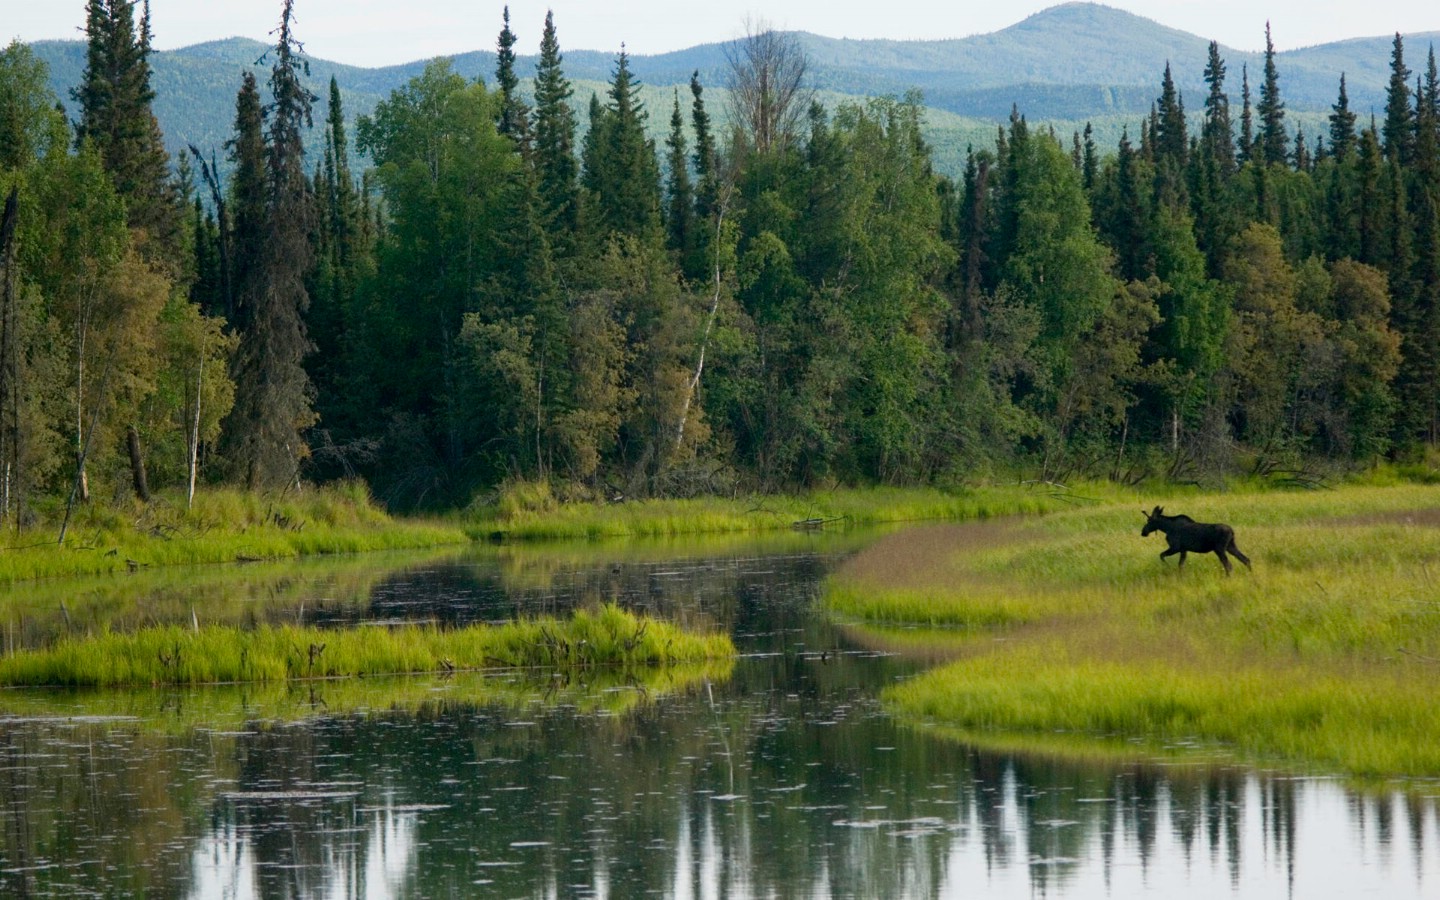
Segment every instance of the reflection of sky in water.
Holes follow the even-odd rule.
[[[388,900],[409,895],[407,888],[416,865],[419,847],[415,828],[421,811],[414,808],[397,808],[389,804],[381,808],[354,809],[354,829],[338,829],[331,833],[319,862],[310,868],[292,861],[262,864],[255,851],[253,828],[222,820],[199,841],[191,857],[192,879],[189,895],[194,900],[245,900],[270,895],[260,890],[263,868],[271,869],[271,881],[288,881],[305,889],[296,891],[299,896],[339,900]]]
[[[870,818],[833,820],[830,851],[858,860],[887,857],[881,846],[908,842],[918,847],[945,835],[951,847],[939,860],[919,851],[904,868],[886,872],[865,885],[835,883],[826,866],[784,885],[760,884],[751,876],[755,834],[745,810],[747,797],[690,796],[674,799],[673,839],[643,848],[607,847],[603,836],[560,852],[590,854],[586,880],[574,881],[575,869],[547,872],[528,896],[627,897],[629,885],[611,882],[613,854],[665,853],[665,896],[679,900],[780,896],[1001,898],[1228,897],[1235,898],[1428,897],[1440,880],[1434,803],[1413,806],[1397,795],[1361,798],[1330,781],[1290,781],[1284,792],[1293,802],[1284,822],[1266,794],[1275,782],[1254,774],[1243,777],[1241,793],[1224,802],[1226,822],[1209,820],[1171,792],[1187,788],[1163,782],[1148,816],[1156,826],[1149,835],[1114,796],[1075,797],[1074,803],[1094,809],[1083,819],[1036,818],[1033,787],[1016,781],[1012,771],[997,785],[970,788],[960,801],[932,798],[935,809],[959,805],[965,812],[898,820],[887,818],[885,809],[869,809]],[[354,808],[354,833],[338,831],[313,869],[284,873],[278,879],[300,888],[296,895],[341,900],[378,900],[416,895],[416,870],[425,857],[417,826],[424,816],[442,811],[388,805],[378,808]],[[194,847],[190,896],[199,900],[246,900],[267,895],[250,828],[221,820]],[[531,865],[534,856],[557,850],[543,841],[515,840],[510,859],[481,860],[480,873]],[[1063,832],[1074,829],[1091,832],[1082,844],[1061,849]],[[721,827],[736,810],[743,812],[738,827]],[[480,892],[493,881],[483,875],[471,882]]]

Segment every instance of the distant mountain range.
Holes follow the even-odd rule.
[[[966,143],[989,143],[1014,104],[1033,123],[1050,123],[1063,135],[1093,120],[1101,147],[1112,147],[1123,126],[1133,127],[1155,102],[1167,61],[1192,116],[1200,110],[1206,91],[1203,78],[1209,40],[1099,4],[1074,2],[1053,7],[997,32],[954,40],[914,41],[832,39],[802,32],[795,35],[809,55],[812,83],[827,103],[919,89],[927,106],[931,141],[941,170],[957,172]],[[173,154],[190,143],[219,152],[231,129],[241,69],[258,69],[262,85],[268,72],[267,45],[253,40],[233,38],[153,54],[155,109]],[[1371,111],[1382,114],[1394,35],[1353,39],[1276,54],[1282,98],[1293,121],[1315,136],[1336,97],[1340,74],[1345,72],[1351,107],[1364,120]],[[681,104],[688,109],[688,80],[698,70],[714,114],[722,114],[727,66],[725,44],[713,43],[661,55],[630,57],[632,69],[644,85],[653,131],[665,128],[674,88],[682,87]],[[378,102],[421,72],[428,61],[371,69],[311,58],[311,89],[324,99],[333,73],[350,117],[370,112]],[[568,49],[563,68],[575,86],[575,103],[583,112],[592,91],[602,94],[614,68],[614,53]],[[44,41],[31,46],[50,66],[53,89],[74,112],[70,92],[84,73],[85,47],[81,41]],[[1228,70],[1226,86],[1238,120],[1242,65],[1250,68],[1252,89],[1258,89],[1262,54],[1221,48]],[[452,57],[457,73],[493,81],[494,52],[476,51]],[[1440,32],[1404,35],[1408,66],[1418,72]],[[532,72],[536,56],[522,56],[518,72]],[[562,48],[567,37],[558,21]]]

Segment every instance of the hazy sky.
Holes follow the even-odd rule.
[[[513,0],[509,4],[520,53],[537,53],[546,8],[553,9],[562,49],[617,50],[623,41],[632,54],[649,55],[742,35],[747,16],[760,17],[775,27],[849,38],[955,38],[996,31],[1054,4],[1055,0],[1018,0],[1006,3],[971,0],[893,0],[857,2],[846,0],[715,0],[709,3],[692,0]],[[312,56],[358,65],[379,66],[494,46],[504,1],[453,0],[296,0],[295,32]],[[1275,46],[1282,50],[1346,38],[1440,30],[1440,4],[1429,0],[1113,0],[1109,4],[1241,50],[1262,49],[1266,19],[1271,21]],[[281,0],[151,0],[156,47],[166,49],[237,35],[266,40],[278,21]],[[86,0],[0,0],[0,41],[80,37]]]

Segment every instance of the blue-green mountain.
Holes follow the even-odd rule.
[[[1093,3],[1065,3],[993,33],[952,40],[912,41],[834,39],[806,33],[795,34],[809,56],[812,83],[825,103],[919,90],[927,107],[930,137],[941,170],[956,171],[967,143],[987,143],[1014,106],[1033,123],[1051,123],[1062,136],[1092,120],[1101,147],[1113,147],[1122,127],[1134,127],[1154,103],[1167,62],[1192,114],[1199,111],[1206,92],[1202,77],[1209,40],[1132,14]],[[233,37],[154,54],[155,109],[173,154],[192,143],[218,153],[229,133],[242,69],[258,69],[262,85],[268,70],[267,44]],[[1282,94],[1291,122],[1312,136],[1320,133],[1344,72],[1352,107],[1364,121],[1371,110],[1382,115],[1393,34],[1358,38],[1276,54]],[[726,43],[711,43],[665,54],[630,57],[632,70],[647,87],[645,95],[657,134],[668,121],[672,92],[698,70],[714,112],[723,114],[727,62]],[[327,96],[330,76],[336,77],[350,116],[362,114],[423,69],[427,60],[380,68],[362,68],[314,58],[310,62],[311,89],[320,97]],[[564,68],[576,87],[575,103],[583,111],[592,91],[602,95],[614,65],[614,52],[566,50]],[[82,41],[46,41],[32,46],[50,66],[54,91],[67,103],[85,67]],[[1221,48],[1228,67],[1226,87],[1238,117],[1243,66],[1258,86],[1261,54]],[[452,57],[456,70],[467,77],[492,78],[495,54],[484,49]],[[1409,66],[1418,70],[1440,32],[1404,35]],[[535,56],[522,56],[516,69],[522,74],[533,71]],[[558,20],[561,42],[584,43],[584,35],[567,35]],[[1275,34],[1283,34],[1284,22],[1276,21]],[[688,107],[688,92],[682,89],[681,102]]]

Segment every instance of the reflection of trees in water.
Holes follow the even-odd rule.
[[[145,733],[126,723],[0,721],[0,896],[62,895],[85,887],[112,894],[267,896],[470,895],[478,882],[506,897],[580,893],[569,885],[607,886],[611,896],[700,894],[713,885],[729,896],[923,896],[965,888],[970,877],[1022,882],[1034,895],[1063,896],[1073,887],[1140,868],[1156,881],[1182,876],[1225,889],[1263,877],[1279,890],[1304,880],[1302,850],[1327,839],[1326,856],[1386,874],[1400,890],[1422,896],[1440,870],[1436,802],[1421,795],[1348,793],[1339,784],[1233,770],[1073,765],[1035,758],[995,756],[892,726],[835,663],[791,662],[809,692],[762,688],[757,666],[734,693],[654,703],[622,716],[583,715],[571,709],[501,709],[440,701],[411,712],[380,711],[225,735]]]
[[[122,896],[164,895],[188,877],[186,859],[175,850],[186,845],[186,835],[199,831],[196,775],[201,771],[223,777],[224,767],[212,768],[207,738],[200,735],[158,739],[125,723],[57,719],[45,721],[6,720],[0,716],[0,897],[95,895]]]

